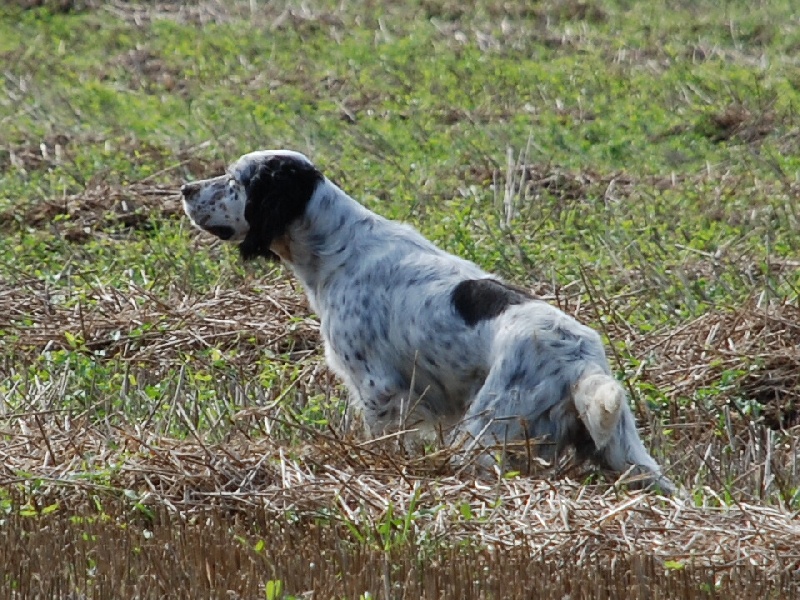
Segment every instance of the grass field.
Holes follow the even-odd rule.
[[[0,596],[12,598],[556,598],[800,598],[800,304],[800,18],[791,0],[549,0],[534,2],[487,0],[472,8],[454,0],[111,2],[92,0],[18,0],[0,5]],[[240,263],[235,251],[190,228],[176,193],[182,181],[211,176],[245,151],[279,146],[304,151],[343,188],[380,214],[411,222],[432,240],[575,314],[607,337],[615,370],[626,382],[646,445],[686,494],[674,499],[620,489],[608,475],[569,459],[481,482],[453,472],[441,452],[406,456],[394,440],[368,442],[346,427],[344,391],[323,364],[315,319],[295,282],[277,265]]]

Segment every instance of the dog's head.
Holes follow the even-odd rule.
[[[224,175],[182,185],[183,209],[196,226],[224,240],[238,242],[242,258],[249,259],[258,256],[277,258],[269,247],[287,232],[288,225],[303,216],[307,205],[323,176],[303,154],[287,150],[253,152],[245,155],[232,164]]]

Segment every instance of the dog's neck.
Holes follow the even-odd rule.
[[[319,313],[321,308],[317,301],[321,285],[327,280],[329,273],[339,269],[353,257],[358,242],[353,225],[370,221],[383,221],[384,219],[373,213],[353,199],[328,179],[324,179],[318,186],[309,201],[304,215],[288,227],[286,234],[275,239],[270,248],[294,273],[304,286],[313,309]]]

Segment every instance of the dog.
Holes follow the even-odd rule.
[[[550,459],[571,445],[581,458],[591,458],[601,466],[670,495],[676,490],[642,444],[624,389],[612,375],[600,335],[567,314],[488,273],[475,264],[441,250],[408,225],[386,219],[365,208],[322,174],[305,155],[285,149],[246,153],[222,175],[181,186],[183,208],[195,226],[228,242],[237,242],[243,260],[259,257],[283,261],[302,283],[311,306],[320,319],[327,363],[346,385],[351,405],[359,411],[372,435],[414,430],[421,436],[438,434],[459,449],[457,457],[475,456],[480,467],[491,467],[505,456],[501,448],[527,440],[546,441],[537,448],[540,457]]]

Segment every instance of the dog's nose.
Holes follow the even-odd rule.
[[[187,199],[196,194],[199,189],[199,185],[195,183],[186,183],[181,186],[180,190],[182,195]]]

